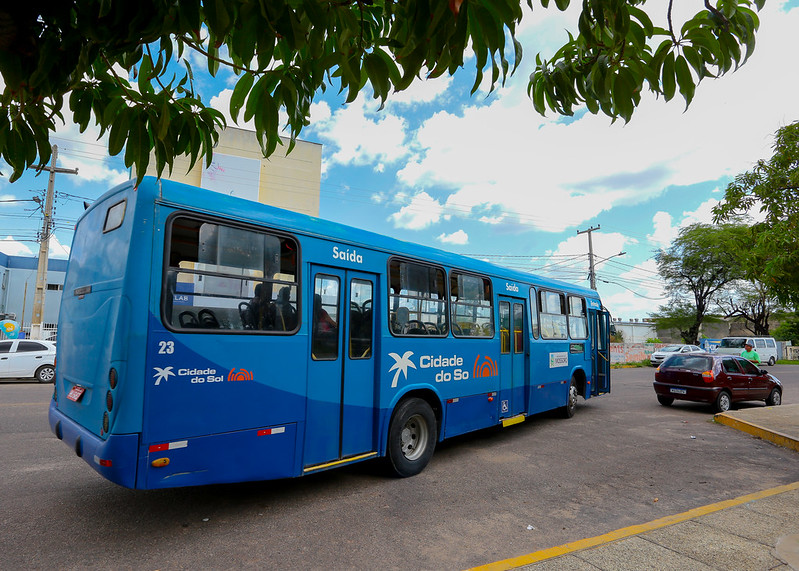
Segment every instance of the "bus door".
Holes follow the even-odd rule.
[[[306,305],[310,350],[308,372],[304,461],[305,471],[310,471],[324,464],[376,450],[375,435],[375,369],[373,340],[374,336],[374,306],[378,284],[378,275],[312,265],[312,297]]]
[[[527,335],[525,331],[525,300],[500,296],[499,300],[500,358],[499,370],[500,376],[500,418],[506,418],[518,415],[524,412],[526,400],[525,365]]]
[[[589,317],[591,341],[592,369],[594,382],[591,392],[594,396],[610,392],[610,353],[609,349],[610,333],[610,319],[608,311],[589,310]]]

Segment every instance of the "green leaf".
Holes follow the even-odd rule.
[[[239,112],[244,104],[246,99],[249,94],[254,82],[254,77],[251,73],[246,73],[240,77],[235,86],[230,101],[230,114],[234,121],[237,121]]]
[[[662,86],[662,91],[667,102],[672,99],[675,93],[676,89],[675,72],[674,68],[675,62],[673,52],[669,52],[665,58],[661,74]]]
[[[686,107],[690,104],[694,96],[695,90],[695,84],[686,60],[681,54],[676,58],[675,65],[676,78],[679,85],[679,90],[686,102]]]
[[[130,113],[126,112],[123,112],[118,114],[111,126],[108,142],[109,155],[116,156],[123,149],[127,137],[130,117]]]

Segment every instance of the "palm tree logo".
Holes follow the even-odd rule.
[[[413,356],[413,351],[407,351],[401,356],[396,353],[389,353],[389,356],[395,360],[395,364],[389,369],[389,372],[396,370],[391,386],[393,388],[397,387],[398,378],[401,372],[407,380],[408,374],[408,367],[416,369],[416,367],[409,357]]]
[[[155,380],[155,385],[158,386],[162,380],[167,381],[170,376],[175,376],[172,366],[164,368],[154,367],[156,372],[154,376]]]

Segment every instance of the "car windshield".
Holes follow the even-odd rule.
[[[746,339],[725,339],[727,338],[721,340],[720,345],[721,348],[726,348],[743,349],[746,342]]]
[[[678,345],[672,345],[660,349],[659,352],[667,353],[668,352],[678,352],[680,351],[682,346]]]
[[[711,370],[712,366],[712,358],[699,355],[674,355],[667,360],[662,367],[667,368],[677,368],[700,372],[704,371]]]

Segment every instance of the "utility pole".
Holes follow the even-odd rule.
[[[577,231],[578,236],[579,234],[588,233],[589,251],[589,275],[590,285],[591,289],[596,290],[596,280],[592,239],[591,233],[595,231],[600,229],[600,224],[595,227],[590,227],[589,229],[581,231]]]
[[[54,198],[54,192],[55,174],[78,174],[78,169],[68,169],[56,167],[57,153],[57,145],[52,145],[52,158],[50,166],[40,165],[32,168],[49,171],[49,178],[44,207],[44,214],[40,244],[34,300],[34,304],[30,335],[31,339],[42,339],[41,331],[44,308],[49,247],[49,242],[52,226],[52,214]]]

